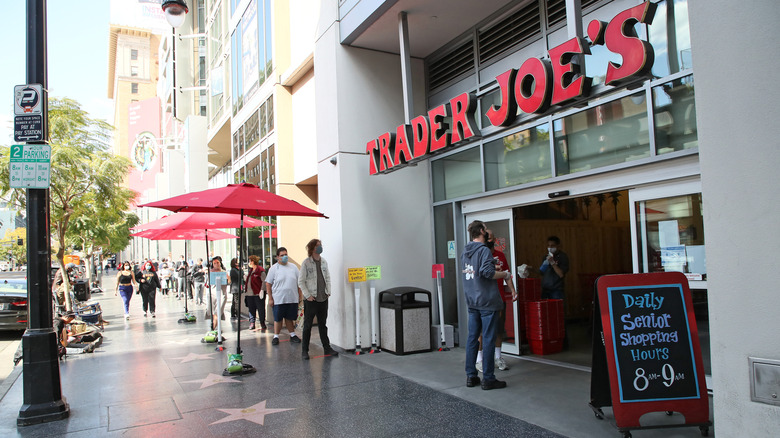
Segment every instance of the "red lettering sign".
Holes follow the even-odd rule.
[[[373,175],[377,173],[377,163],[379,160],[379,148],[378,141],[379,140],[375,139],[368,142],[366,148],[366,152],[369,156],[369,174]]]
[[[551,68],[549,63],[538,58],[528,58],[519,69],[515,85],[514,93],[517,100],[517,104],[522,111],[529,114],[534,113],[540,113],[546,111],[550,102],[550,98]]]
[[[430,153],[446,147],[450,145],[450,134],[446,132],[449,127],[443,120],[449,115],[449,112],[446,104],[443,104],[429,111],[428,114],[430,125],[431,136],[429,153]]]
[[[382,135],[378,138],[379,144],[379,171],[382,172],[388,170],[394,166],[393,158],[394,138],[394,134],[389,132]]]
[[[511,68],[510,70],[496,77],[497,82],[501,93],[501,106],[497,108],[494,104],[487,110],[486,115],[493,126],[509,126],[515,120],[517,107],[514,95],[516,91],[512,85],[514,82],[517,71]]]
[[[622,12],[613,18],[607,26],[604,35],[606,47],[612,52],[620,55],[624,61],[620,66],[613,62],[608,63],[605,81],[605,85],[619,85],[631,77],[648,74],[654,62],[654,51],[649,43],[638,38],[633,26],[638,22],[650,24],[658,4],[647,2]]]
[[[526,59],[518,70],[511,69],[496,77],[501,97],[500,106],[492,105],[485,114],[493,126],[510,126],[515,122],[518,108],[525,114],[538,114],[546,112],[551,105],[560,105],[586,97],[590,90],[592,79],[583,75],[580,67],[591,50],[585,39],[575,37],[549,50],[550,62],[537,58]],[[367,144],[366,151],[370,157],[369,170],[370,174],[388,171],[395,166],[409,163],[452,145],[480,135],[475,119],[476,97],[470,93],[464,93],[428,111],[427,117],[422,115],[411,120],[410,124],[397,127],[396,134],[386,133]],[[622,57],[622,64],[610,62],[607,68],[605,85],[621,85],[649,73],[654,60],[653,48],[649,43],[638,38],[634,29],[637,23],[651,24],[657,7],[656,3],[646,2],[619,13],[608,24],[594,19],[588,24],[587,33],[592,45],[606,45],[608,50]],[[452,126],[443,121],[451,116]]]
[[[397,165],[407,163],[412,160],[412,155],[409,144],[409,139],[412,138],[412,129],[411,125],[400,125],[397,129],[395,138],[394,159],[394,164]]]
[[[414,158],[420,158],[427,154],[430,141],[428,119],[426,116],[419,116],[411,120],[411,123],[413,131],[413,148]]]
[[[590,54],[589,46],[585,45],[584,39],[575,37],[556,47],[549,50],[552,65],[553,75],[552,105],[565,103],[583,96],[589,91],[592,79],[581,75],[579,65],[572,62],[576,55]],[[584,58],[580,57],[580,62],[584,62]]]
[[[476,97],[470,93],[464,93],[450,100],[450,105],[452,112],[452,126],[451,143],[457,143],[466,140],[479,134],[474,117],[476,106]]]

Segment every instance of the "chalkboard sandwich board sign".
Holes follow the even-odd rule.
[[[600,419],[600,407],[612,405],[618,429],[625,432],[631,429],[661,427],[699,426],[703,434],[707,433],[709,425],[709,406],[697,329],[688,282],[683,274],[676,272],[612,275],[599,277],[596,286],[597,291],[596,310],[597,330],[594,330],[594,356],[591,389],[591,406]],[[686,423],[678,425],[641,426],[639,420],[646,412],[682,412]]]

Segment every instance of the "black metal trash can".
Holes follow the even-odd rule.
[[[382,350],[399,355],[432,351],[430,333],[432,321],[431,308],[431,293],[422,289],[411,287],[397,287],[380,292],[379,297],[380,345]]]
[[[91,294],[89,286],[87,279],[76,279],[73,288],[74,295],[77,300],[81,302],[86,302],[91,298]]]

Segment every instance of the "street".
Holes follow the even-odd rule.
[[[24,331],[0,331],[0,385],[4,381],[14,368],[13,359],[15,353],[21,340]]]

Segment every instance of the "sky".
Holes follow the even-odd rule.
[[[113,100],[107,97],[108,53],[110,2],[105,0],[47,0],[48,60],[48,85],[50,97],[66,97],[77,101],[91,117],[105,120],[111,123],[113,119]],[[0,0],[0,39],[3,47],[0,65],[0,145],[13,145],[13,98],[14,86],[26,84],[26,0]]]

